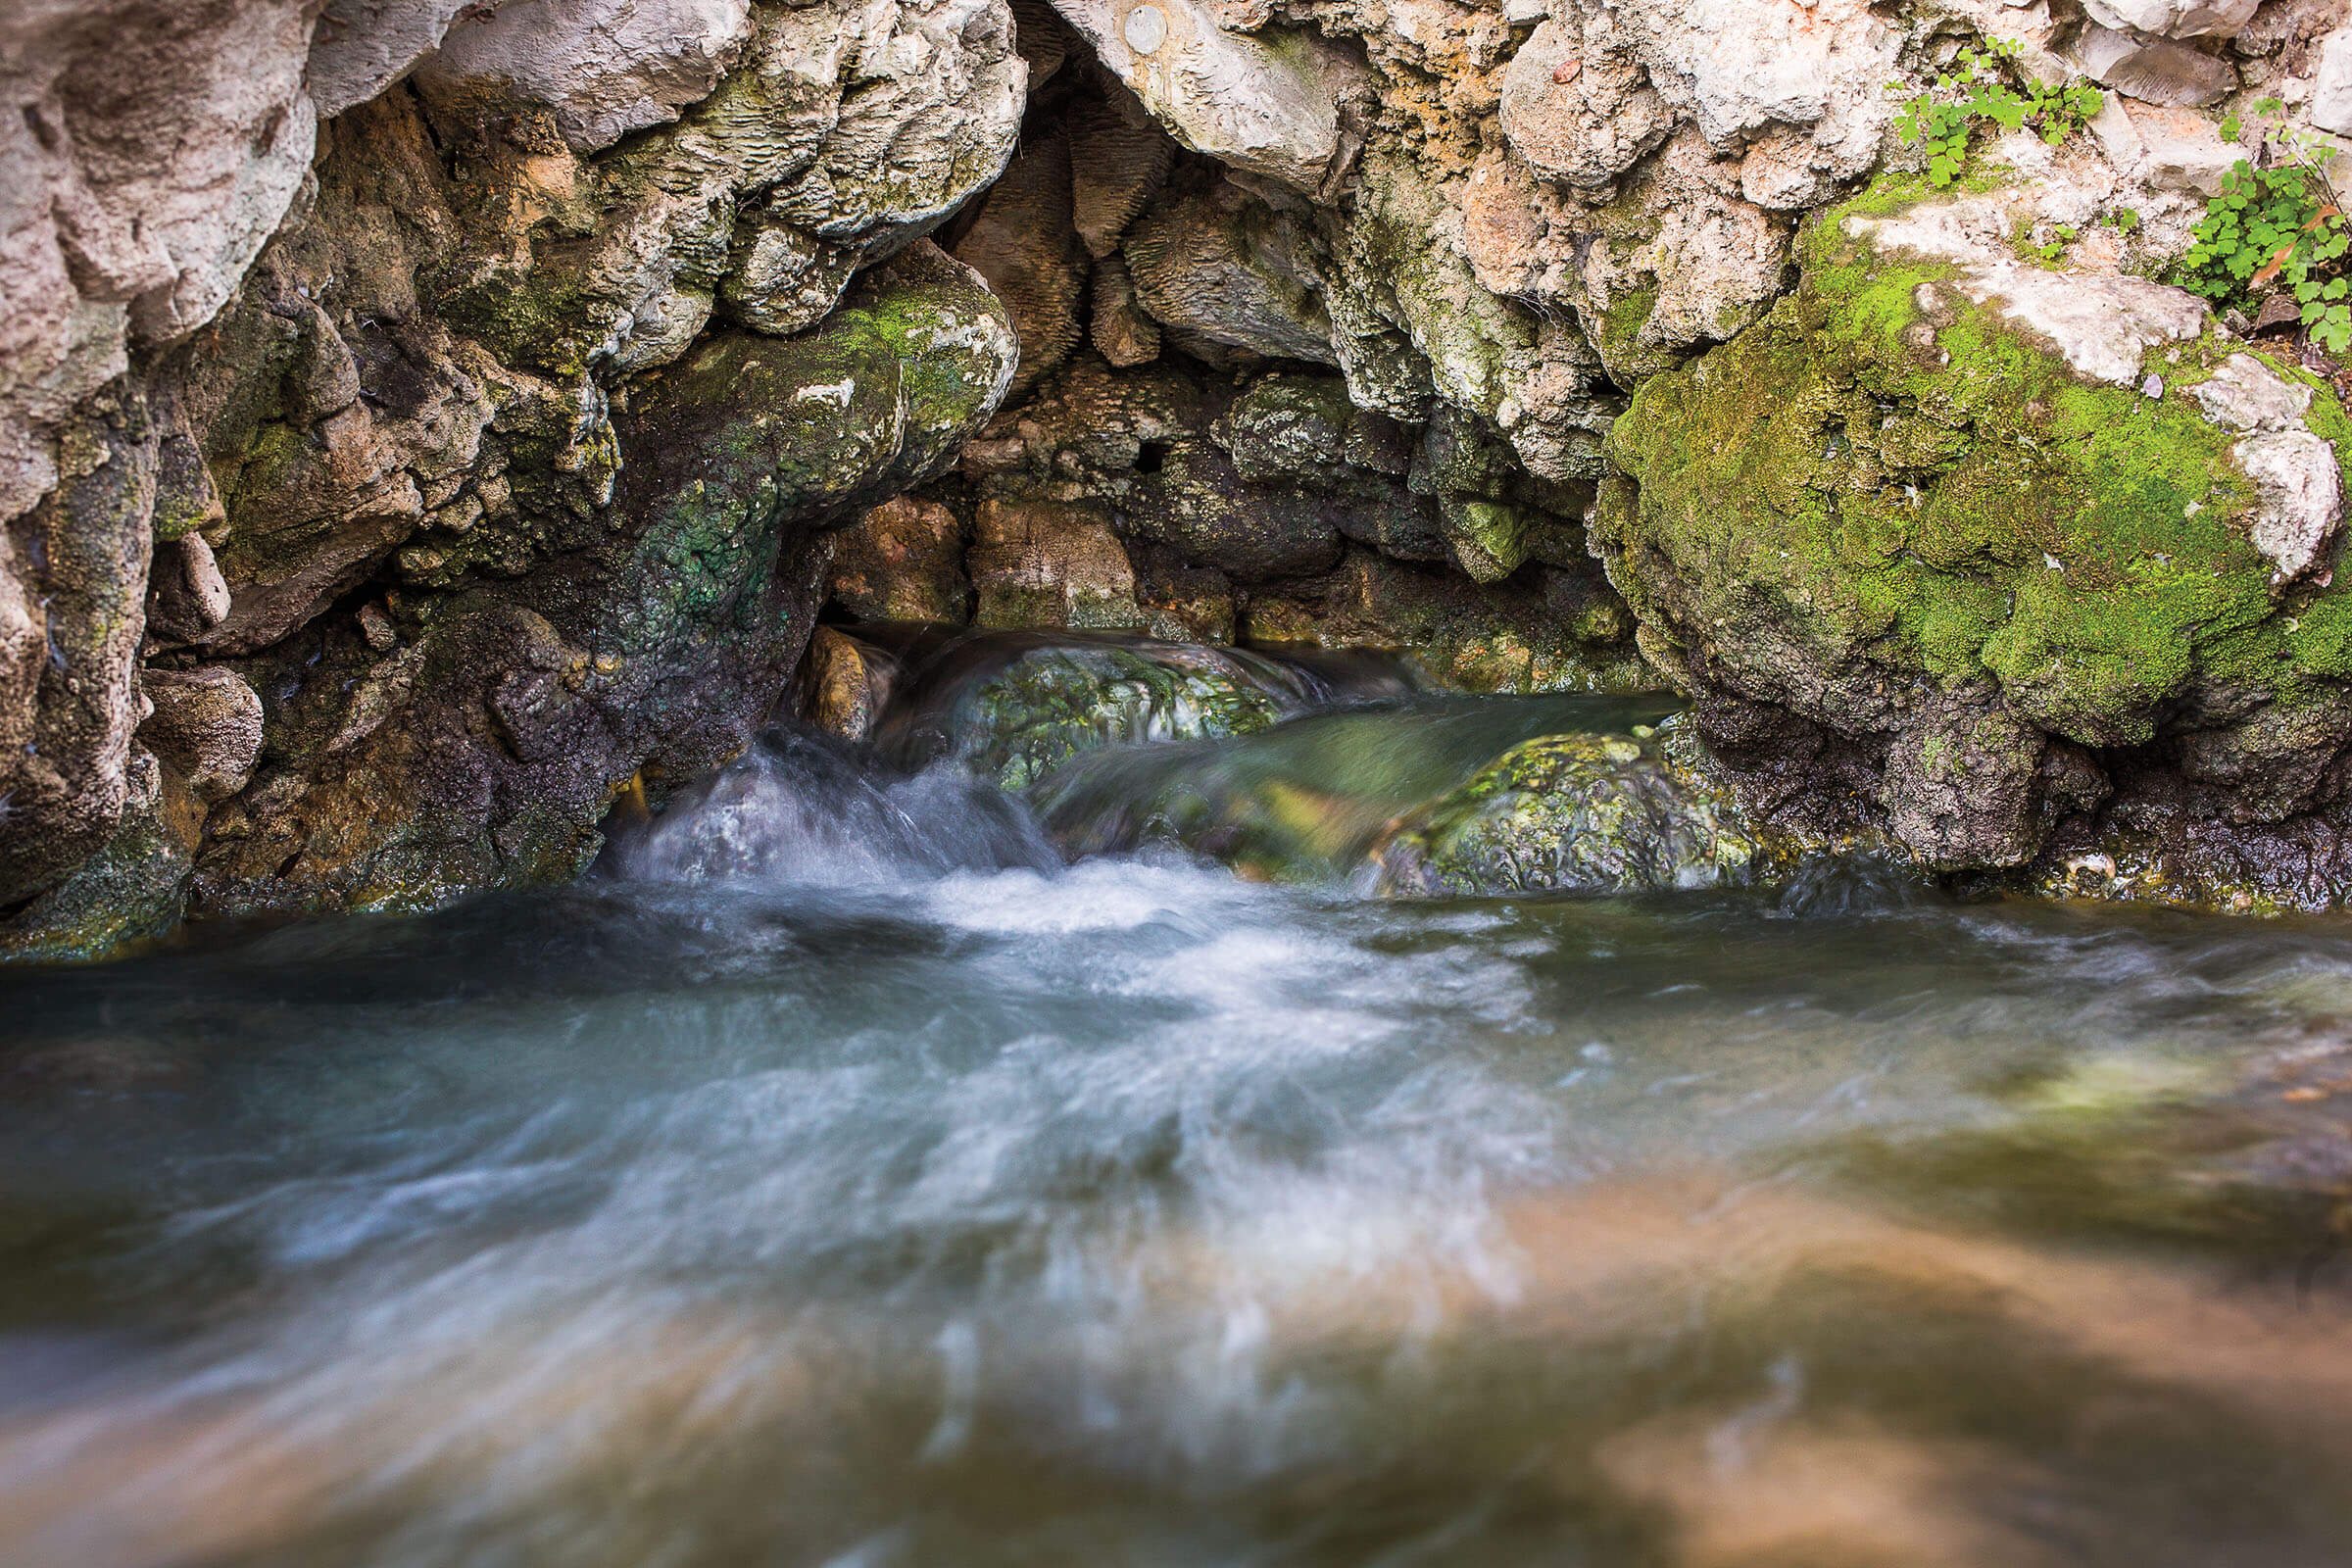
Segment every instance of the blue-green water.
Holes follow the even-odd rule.
[[[1640,901],[1394,904],[1249,882],[1162,848],[1061,866],[1011,804],[935,777],[906,783],[789,753],[754,758],[580,890],[483,900],[437,915],[250,929],[107,967],[0,974],[0,1558],[8,1564],[885,1564],[2311,1565],[2352,1562],[2352,1269],[2336,1253],[2352,1153],[2352,927],[2016,904],[1967,906],[1859,883]]]

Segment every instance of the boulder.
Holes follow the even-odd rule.
[[[1517,893],[1623,894],[1702,888],[1752,881],[1769,859],[1752,829],[1727,796],[1670,761],[1653,734],[1573,733],[1547,736],[1522,743],[1492,762],[1461,787],[1403,815],[1373,853],[1380,892],[1389,896],[1490,896]]]
[[[2302,371],[2222,340],[2195,298],[2137,278],[2067,274],[2023,265],[1990,241],[1980,196],[1942,196],[1892,181],[1822,220],[1807,243],[1800,290],[1729,345],[1645,383],[1609,438],[1619,476],[1603,484],[1592,540],[1637,616],[1648,657],[1702,698],[1697,719],[1740,766],[1811,769],[1815,789],[1844,756],[1872,777],[1888,824],[1914,854],[1936,867],[2016,864],[2036,853],[2053,818],[2094,806],[2108,787],[2095,760],[2180,732],[2242,725],[2255,710],[2334,712],[2346,704],[2338,631],[2352,603],[2320,569],[2341,519],[2327,508],[2352,430],[2330,393]]]
[[[470,7],[415,74],[416,87],[440,114],[471,118],[544,111],[574,153],[587,154],[606,148],[627,133],[675,121],[682,109],[710,95],[722,74],[744,49],[755,27],[750,0],[506,0],[500,7]]]
[[[136,732],[138,741],[177,773],[196,800],[209,805],[241,791],[252,775],[262,748],[264,712],[261,699],[235,670],[218,665],[184,670],[147,669],[141,686],[153,710]]]

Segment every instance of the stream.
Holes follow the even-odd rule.
[[[1657,705],[1581,697],[1481,706],[1289,674],[1272,729],[1091,752],[1016,799],[948,759],[912,772],[870,751],[780,734],[628,835],[580,886],[479,898],[433,914],[202,929],[178,946],[107,966],[0,974],[0,1565],[829,1565],[1530,1564],[1949,1568],[2352,1562],[2352,923],[1948,898],[1860,869],[1788,886],[1593,899],[1373,899],[1349,869],[1373,822],[1530,733],[1648,723]],[[1133,807],[1169,787],[1195,803],[1302,763],[1315,734],[1365,768],[1308,796],[1317,875],[1237,876],[1215,832],[1153,833]]]

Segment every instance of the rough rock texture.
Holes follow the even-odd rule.
[[[953,677],[937,689],[917,689],[880,739],[906,760],[929,760],[944,751],[1012,792],[1028,789],[1073,756],[1108,745],[1201,739],[1250,733],[1304,710],[1319,693],[1300,670],[1236,650],[1219,650],[1136,639],[1085,641],[1060,638],[1004,645],[992,662],[967,666],[943,660]]]
[[[1730,800],[1667,764],[1655,740],[1617,735],[1563,734],[1526,742],[1500,757],[1459,789],[1409,813],[1374,852],[1380,892],[1392,896],[1486,895],[1524,892],[1602,894],[1689,889],[1748,880],[1764,856]]]
[[[971,588],[963,567],[965,541],[961,524],[948,507],[906,495],[881,504],[835,536],[828,592],[830,601],[859,621],[918,621],[957,626],[968,620]]]
[[[866,278],[817,331],[792,340],[714,335],[637,400],[614,433],[628,454],[612,508],[578,543],[513,584],[471,586],[421,601],[388,652],[369,645],[365,624],[329,623],[298,647],[251,665],[277,736],[252,788],[220,809],[197,881],[207,907],[426,906],[465,890],[573,876],[598,848],[597,820],[631,775],[683,782],[740,751],[800,660],[812,624],[823,555],[817,535],[944,467],[1008,385],[1015,349],[1002,311],[969,271],[927,245]]]
[[[2034,858],[2060,817],[2089,810],[2171,749],[2197,748],[2196,783],[2216,808],[2269,821],[2320,805],[2327,741],[2351,714],[2333,630],[2349,600],[2308,575],[2341,523],[2330,494],[2352,439],[2342,409],[2309,377],[2204,335],[2195,303],[2134,280],[2034,273],[1946,248],[1972,199],[1932,200],[1892,184],[1818,224],[1799,290],[1731,345],[1645,384],[1610,436],[1621,476],[1603,488],[1594,540],[1642,623],[1644,652],[1706,699],[1700,718],[1731,759],[1769,771],[1876,782],[1890,828],[1923,862],[1945,867],[2014,864]]]
[[[2124,881],[2313,904],[2352,884],[2352,850],[2333,837],[2352,731],[2333,607],[2343,494],[2341,407],[2277,341],[2237,343],[2161,276],[2238,155],[2219,121],[2275,95],[2305,124],[2352,128],[2352,42],[2337,0],[24,0],[0,19],[0,915],[31,950],[83,953],[168,925],[193,887],[203,909],[416,902],[576,866],[612,790],[655,804],[781,694],[813,614],[1067,627],[1400,650],[1429,677],[1482,689],[1592,689],[1685,681],[1761,805],[1889,826],[1926,861],[2056,886],[2064,857],[2107,856]],[[1889,135],[1896,105],[1978,34],[2017,44],[2015,71],[2053,84],[2082,70],[2117,89],[2082,136],[1980,138],[1962,184],[1935,203],[1855,194],[1921,160]],[[967,321],[967,340],[890,368],[876,346],[911,330],[891,301]],[[932,233],[984,273],[1019,333],[1018,384],[1001,413],[1004,318],[921,241]],[[906,392],[951,360],[963,379]]]

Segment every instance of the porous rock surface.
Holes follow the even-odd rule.
[[[2110,860],[2117,890],[2325,904],[2352,883],[2340,812],[2352,720],[2336,608],[2346,430],[2336,392],[2276,344],[2247,344],[2160,278],[2237,155],[2220,120],[2274,95],[2306,126],[2352,129],[2352,36],[2334,0],[24,0],[0,21],[0,944],[54,956],[167,929],[183,910],[425,904],[480,887],[570,874],[594,849],[603,802],[633,779],[656,801],[792,693],[812,618],[934,618],[1402,650],[1429,678],[1482,690],[1684,688],[1749,810],[1884,826],[1926,864],[2085,892]],[[2014,42],[2019,72],[2112,89],[2085,135],[1980,144],[1960,188],[1929,193],[1890,128],[1899,101],[1976,36]]]

